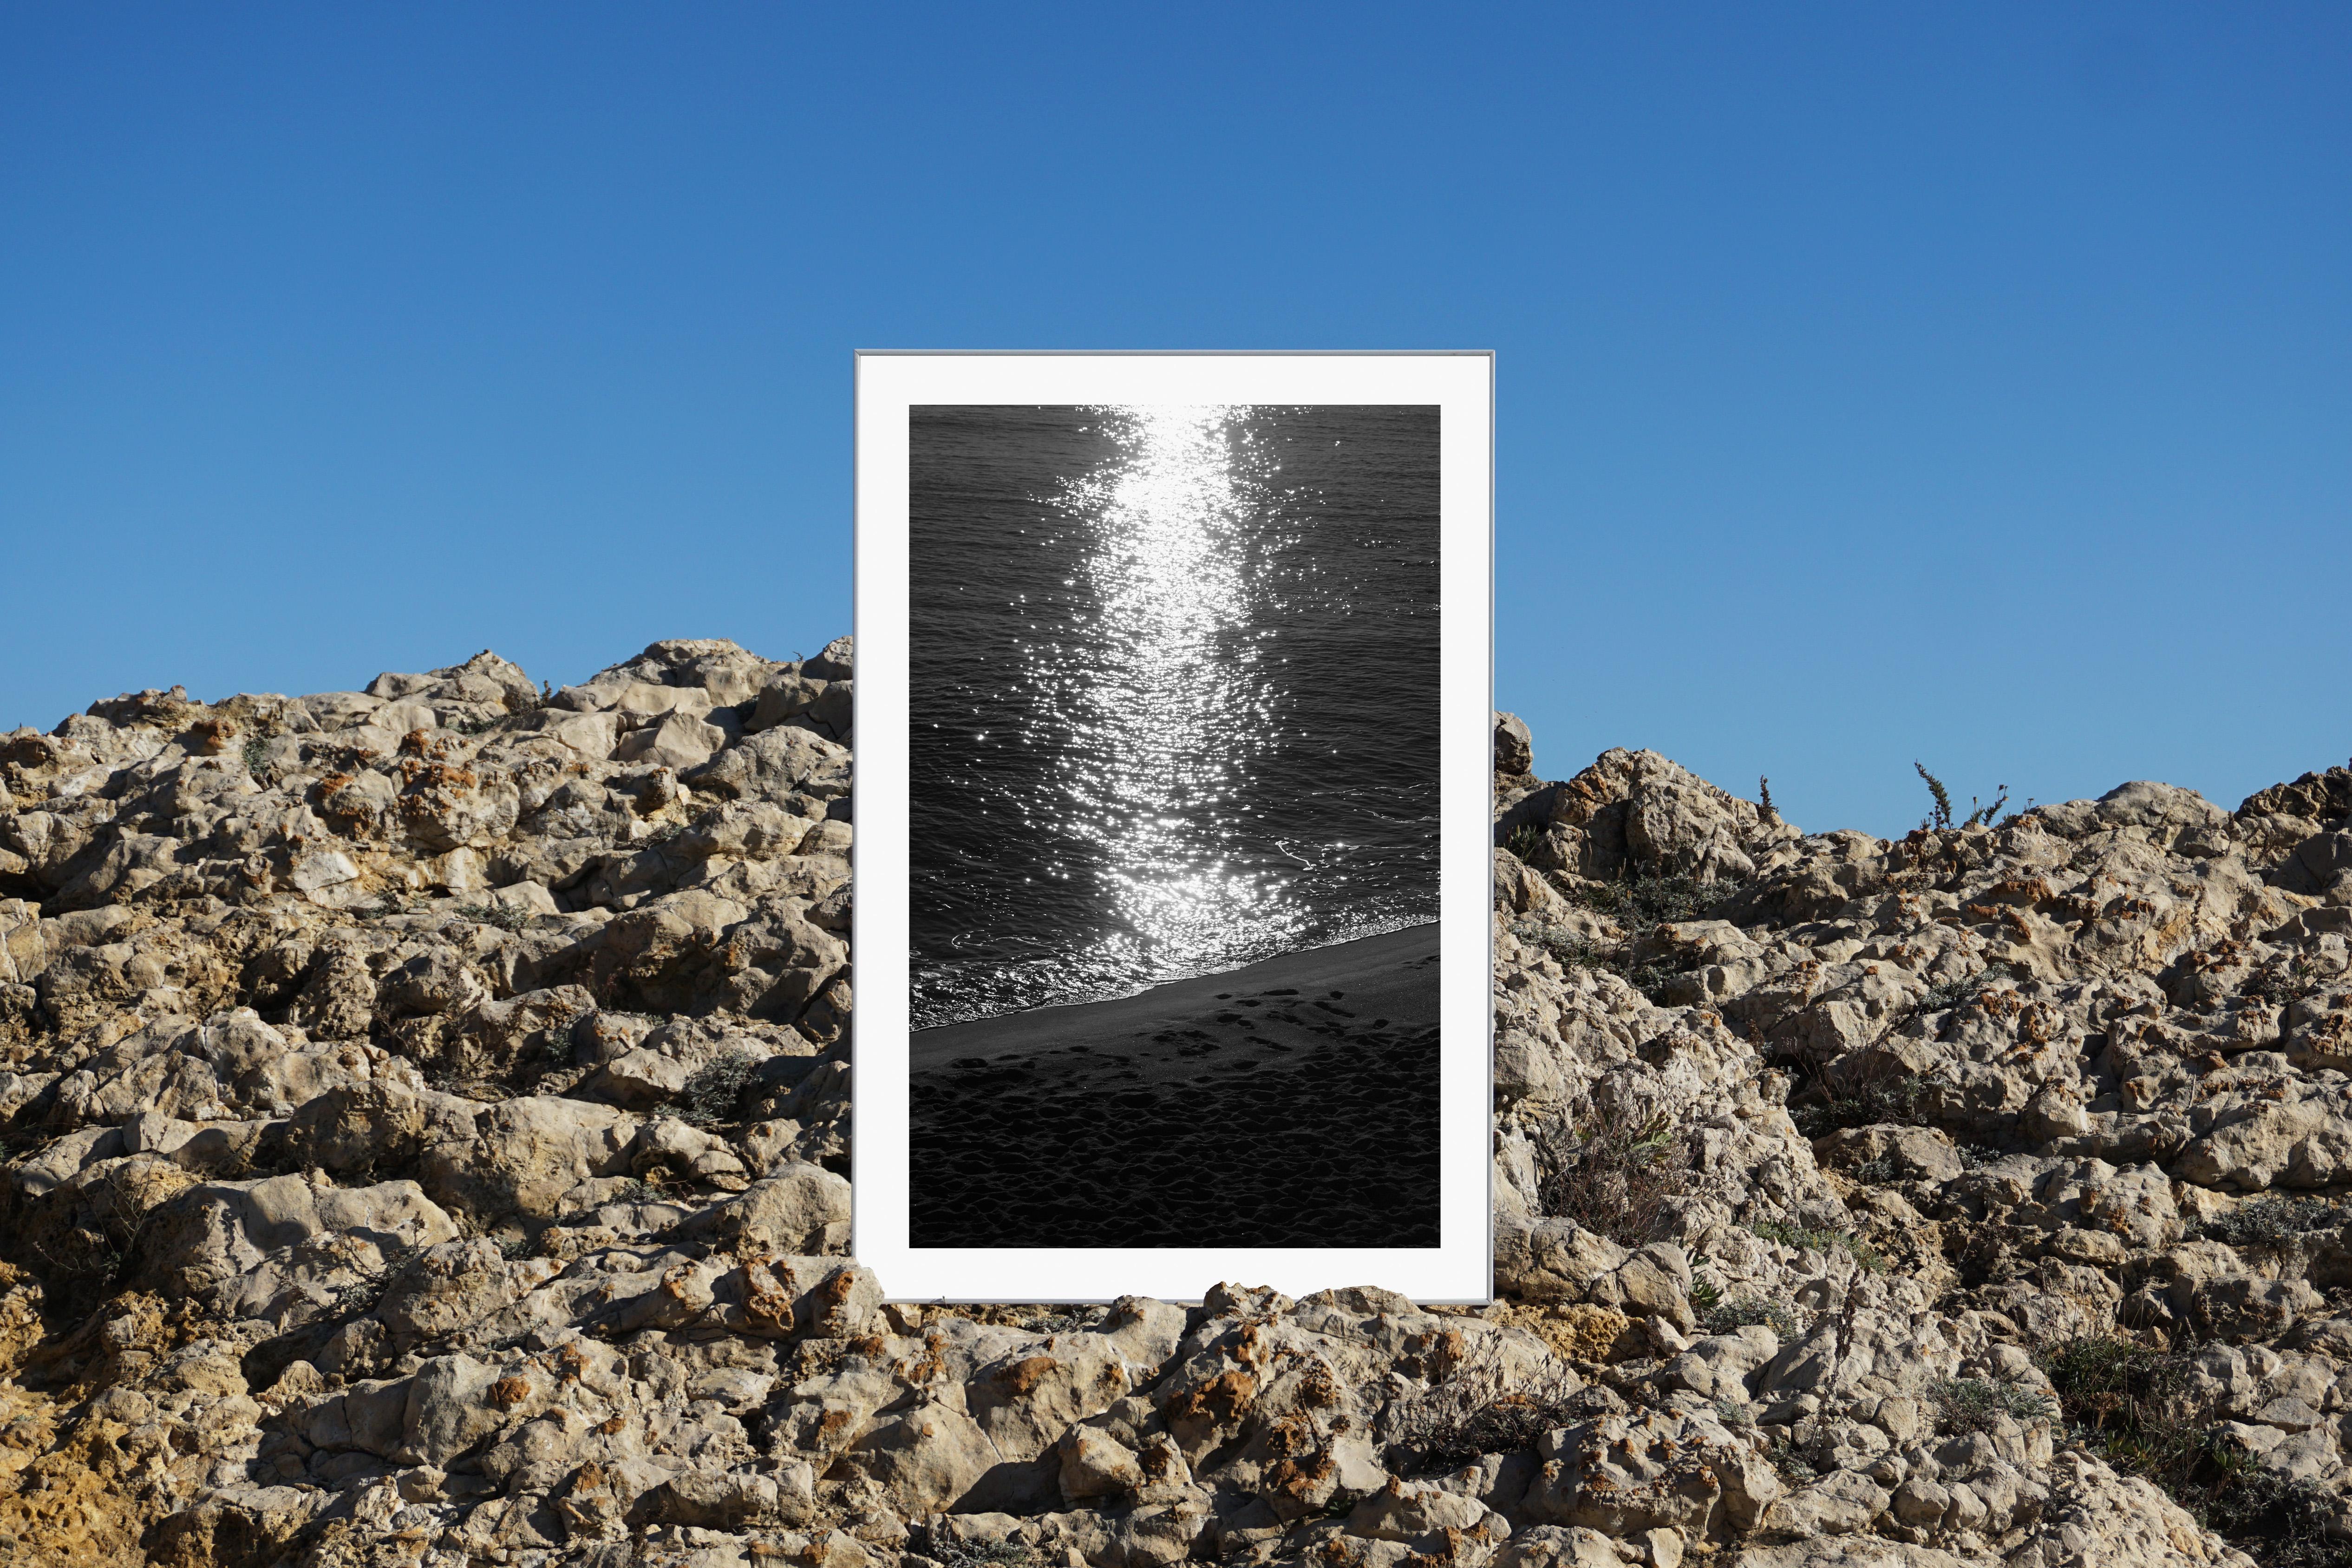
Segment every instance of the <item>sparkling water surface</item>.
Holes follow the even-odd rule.
[[[918,1027],[1108,996],[1436,918],[1437,410],[1432,406],[919,407],[912,411],[912,957]]]

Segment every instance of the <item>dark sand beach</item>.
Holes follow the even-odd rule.
[[[1276,958],[1112,1001],[1055,1007],[920,1031],[912,1036],[912,1241],[918,1247],[1433,1247],[1438,1244],[1438,926],[1431,924]]]

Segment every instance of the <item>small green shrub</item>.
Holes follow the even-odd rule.
[[[1992,803],[1979,805],[1976,796],[1971,798],[1972,810],[1963,822],[1963,826],[1990,826],[2008,801],[2008,786],[2004,783],[1997,787],[1997,797]]]
[[[1523,861],[1528,859],[1534,849],[1542,842],[1544,831],[1539,826],[1531,823],[1521,825],[1507,836],[1504,845],[1513,855]]]
[[[1834,1075],[1800,1060],[1794,1064],[1801,1078],[1806,1080],[1789,1104],[1790,1118],[1809,1140],[1843,1129],[1891,1122],[1906,1123],[1917,1120],[1917,1104],[1927,1087],[1924,1078],[1903,1070],[1891,1058],[1872,1058],[1863,1068]]]
[[[519,931],[529,924],[533,916],[531,911],[511,905],[494,902],[478,902],[459,907],[456,911],[461,917],[478,924],[489,925],[509,931]]]
[[[2205,1472],[2192,1495],[2191,1510],[2206,1524],[2268,1568],[2346,1568],[2352,1563],[2352,1544],[2333,1535],[2340,1496],[2311,1479],[2287,1477],[2269,1468],[2236,1445],[2216,1438],[2205,1446]]]
[[[1972,983],[1965,979],[1941,982],[1929,987],[1923,994],[1915,1010],[1918,1014],[1928,1014],[1948,1010],[1958,1004],[1969,992]]]
[[[1930,1401],[1936,1412],[1938,1430],[1949,1434],[1992,1431],[1998,1416],[2005,1415],[2021,1423],[2057,1415],[2057,1403],[2041,1390],[2025,1384],[1973,1378],[1937,1381],[1929,1389]]]
[[[2314,1197],[2293,1198],[2273,1194],[2244,1202],[2224,1214],[2198,1223],[2191,1232],[2196,1238],[2218,1241],[2234,1247],[2279,1249],[2302,1235],[2336,1228],[2344,1220],[2344,1211],[2326,1200]]]
[[[1930,791],[1932,805],[1930,816],[1920,823],[1921,829],[1945,830],[1954,827],[1954,807],[1946,786],[1916,760],[1915,769]],[[1971,800],[1972,811],[1958,824],[1963,828],[1991,825],[2008,801],[2008,785],[2000,784],[1995,801],[1982,805],[1974,796]]]
[[[1514,933],[1525,941],[1532,942],[1564,966],[1622,974],[1618,950],[1603,946],[1559,927],[1535,921],[1522,921],[1514,926]]]
[[[1924,828],[1948,829],[1953,823],[1953,809],[1948,793],[1941,781],[1926,770],[1923,763],[1915,760],[1915,769],[1929,789],[1932,801],[1931,815],[1919,825]]]
[[[1987,986],[2000,980],[2016,978],[2018,973],[2014,966],[2005,961],[1995,960],[1973,975],[1942,982],[1929,988],[1912,1010],[1915,1016],[1948,1010],[1972,997]]]
[[[248,773],[257,778],[266,773],[268,763],[268,743],[266,740],[257,737],[247,740],[240,749],[241,762]]]
[[[1927,1078],[1909,1069],[1893,1052],[1866,1047],[1842,1052],[1832,1047],[1785,1043],[1772,1052],[1772,1062],[1790,1070],[1796,1081],[1787,1102],[1790,1115],[1809,1140],[1847,1128],[1890,1122],[1916,1123],[1923,1120],[1919,1103],[1930,1086]],[[1931,991],[1926,999],[1885,1028],[1877,1037],[1880,1042],[1930,1007],[1938,992]]]
[[[1885,1152],[1860,1163],[1853,1168],[1851,1174],[1856,1182],[1870,1185],[1885,1185],[1893,1184],[1902,1179],[1902,1169],[1891,1152]]]
[[[921,1553],[946,1568],[1036,1568],[1044,1562],[1034,1548],[1005,1542],[959,1541],[934,1528],[920,1547]]]
[[[1664,875],[1630,873],[1618,880],[1584,884],[1572,896],[1579,904],[1615,919],[1634,941],[1659,924],[1698,919],[1734,890],[1733,885],[1706,882],[1684,873]]]
[[[2189,1369],[2186,1357],[2156,1350],[2122,1338],[2092,1336],[2065,1341],[2045,1351],[2039,1359],[2066,1419],[2113,1462],[2147,1476],[2183,1478],[2195,1468],[2202,1435],[2179,1407]]]
[[[2076,1439],[2116,1468],[2150,1479],[2200,1520],[2269,1568],[2352,1568],[2352,1544],[2331,1538],[2335,1495],[2310,1482],[2270,1471],[2233,1442],[2207,1427],[2212,1413],[2191,1403],[2188,1357],[2118,1338],[2083,1337],[2053,1346],[2039,1358]]]
[[[1564,1365],[1528,1380],[1514,1381],[1502,1368],[1498,1346],[1490,1343],[1427,1390],[1402,1405],[1391,1426],[1391,1440],[1413,1451],[1415,1468],[1426,1473],[1458,1468],[1489,1454],[1510,1453],[1532,1447],[1546,1432],[1571,1424],[1576,1417],[1570,1403],[1582,1384]]]
[[[1785,1428],[1777,1428],[1767,1452],[1767,1458],[1788,1480],[1801,1487],[1820,1479],[1822,1472],[1807,1459],[1790,1440]]]
[[[1709,1334],[1726,1334],[1746,1326],[1768,1326],[1783,1341],[1793,1339],[1801,1328],[1793,1310],[1786,1303],[1753,1296],[1744,1296],[1719,1302],[1699,1315],[1701,1325]]]
[[[1604,1123],[1575,1130],[1560,1123],[1537,1143],[1538,1168],[1543,1173],[1538,1192],[1545,1213],[1569,1219],[1630,1247],[1664,1238],[1669,1232],[1667,1201],[1691,1190],[1695,1178],[1695,1151],[1687,1133],[1660,1114],[1639,1125]]]
[[[1570,969],[1591,969],[1616,975],[1653,1002],[1665,1002],[1665,982],[1690,971],[1676,963],[1633,963],[1633,942],[1620,942],[1614,947],[1605,947],[1559,927],[1524,920],[1512,928],[1512,936],[1534,942]]]
[[[2300,997],[2315,986],[2321,977],[2317,966],[2307,954],[2297,953],[2284,963],[2273,959],[2242,986],[2242,994],[2261,1001],[2282,1005]]]
[[[679,1119],[700,1126],[731,1121],[741,1100],[756,1077],[760,1059],[741,1050],[725,1053],[692,1074],[677,1099]]]
[[[1746,1227],[1763,1239],[1795,1247],[1824,1252],[1843,1249],[1866,1272],[1881,1272],[1887,1267],[1884,1254],[1871,1243],[1846,1231],[1802,1226],[1790,1221],[1750,1221]]]

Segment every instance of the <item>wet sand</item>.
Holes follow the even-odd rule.
[[[1273,959],[1226,973],[1170,984],[1135,996],[918,1031],[912,1038],[912,1239],[916,1246],[1059,1246],[1414,1247],[1438,1244],[1438,927],[1433,924]]]

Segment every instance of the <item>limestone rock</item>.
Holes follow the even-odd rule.
[[[2352,769],[2317,770],[2227,810],[2157,783],[1895,840],[1801,828],[1649,752],[1612,749],[1568,781],[1541,780],[1526,725],[1495,715],[1496,1305],[1429,1309],[1369,1284],[1297,1300],[1235,1282],[1192,1307],[1136,1299],[1077,1309],[893,1303],[850,1242],[854,648],[772,661],[721,639],[677,639],[552,692],[494,654],[312,697],[133,692],[0,745],[0,1537],[28,1560],[299,1565],[796,1562],[809,1568],[1329,1563],[1344,1568],[2168,1568],[2248,1563],[2153,1480],[2121,1475],[2068,1432],[2105,1409],[2098,1368],[2140,1367],[2185,1441],[2234,1453],[2302,1530],[2352,1517]]]

